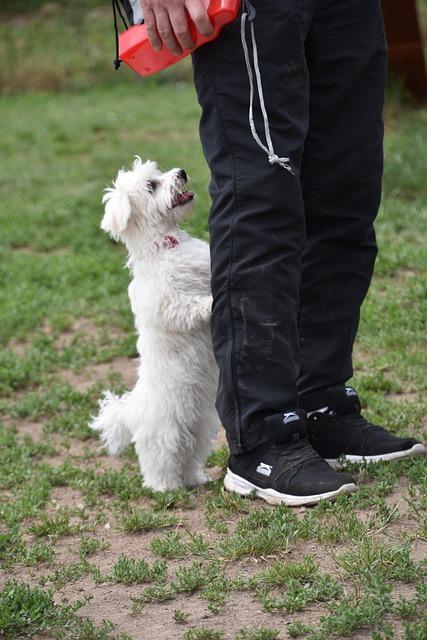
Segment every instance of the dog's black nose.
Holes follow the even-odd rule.
[[[185,170],[181,169],[180,169],[178,173],[179,178],[185,182],[186,183],[188,178]]]

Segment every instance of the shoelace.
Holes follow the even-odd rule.
[[[300,467],[302,463],[312,460],[322,463],[324,462],[317,452],[313,449],[309,442],[307,437],[301,438],[296,434],[296,438],[291,442],[284,445],[275,445],[280,458],[286,459],[285,466],[286,471],[290,471],[292,473]]]

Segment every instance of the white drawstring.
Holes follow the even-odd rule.
[[[266,146],[261,140],[257,132],[254,120],[253,112],[254,90],[254,77],[249,55],[248,46],[246,40],[246,23],[249,15],[244,10],[241,17],[241,40],[248,74],[250,89],[249,118],[249,122],[252,135],[258,146],[266,152],[270,164],[277,164],[293,174],[292,168],[289,163],[290,159],[287,157],[279,157],[274,150],[270,130],[269,122],[264,100],[261,75],[259,67],[258,54],[253,21],[255,14],[255,10],[249,2],[245,2],[245,6],[249,6],[251,13],[248,21],[250,26],[255,75],[259,100],[264,122]]]

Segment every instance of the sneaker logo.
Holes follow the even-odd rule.
[[[287,413],[284,413],[283,416],[283,424],[287,424],[294,421],[299,421],[300,418],[299,417],[295,412],[291,412]]]
[[[262,462],[260,462],[256,470],[256,472],[266,476],[271,476],[272,466]]]
[[[353,388],[349,387],[345,387],[345,391],[347,396],[357,396],[357,394],[355,390]]]

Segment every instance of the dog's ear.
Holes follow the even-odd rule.
[[[101,228],[108,233],[115,239],[119,239],[128,225],[131,214],[131,204],[127,193],[122,189],[116,187],[108,190],[104,196],[102,201],[105,206],[105,212],[101,224]]]

